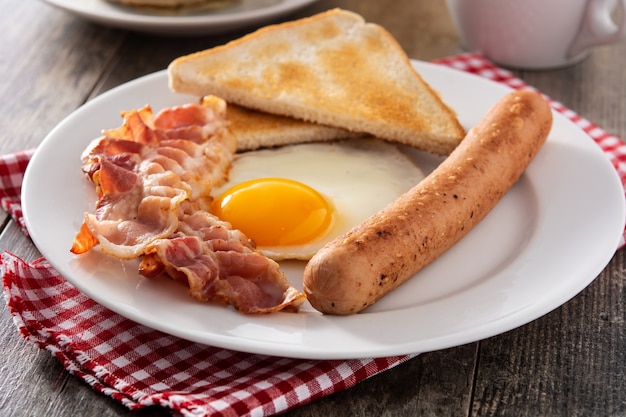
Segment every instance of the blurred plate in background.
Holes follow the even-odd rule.
[[[145,10],[101,0],[43,0],[44,2],[91,21],[105,25],[123,29],[152,33],[174,35],[204,35],[224,32],[269,22],[312,3],[317,0],[239,0],[230,5],[214,10],[201,10],[195,13],[179,13],[168,15],[161,13],[151,13],[149,9]]]

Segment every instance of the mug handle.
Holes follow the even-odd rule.
[[[588,0],[580,31],[568,51],[568,58],[573,58],[584,52],[584,50],[592,46],[614,42],[626,37],[626,0],[617,0],[617,5],[615,0]],[[620,19],[616,22],[612,21],[611,14],[616,6],[620,6]]]

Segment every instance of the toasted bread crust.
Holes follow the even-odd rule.
[[[232,133],[237,137],[237,151],[246,151],[300,143],[330,141],[357,137],[361,134],[345,130],[302,121],[292,118],[264,113],[230,104],[227,113]]]
[[[465,134],[454,113],[416,72],[407,56],[392,35],[379,25],[367,23],[356,13],[335,9],[308,18],[266,27],[227,44],[179,58],[173,61],[168,68],[171,89],[177,92],[199,95],[213,94],[223,97],[228,102],[270,113],[281,115],[356,132],[364,132],[380,138],[440,154],[448,154],[461,141]]]

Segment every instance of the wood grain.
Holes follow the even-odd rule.
[[[626,415],[626,320],[625,301],[626,253],[621,249],[592,284],[560,308],[526,325],[496,337],[444,350],[424,353],[405,363],[360,383],[352,388],[286,413],[289,417],[340,416],[610,416]],[[167,37],[113,29],[83,21],[39,1],[6,0],[0,3],[0,24],[2,35],[0,50],[0,152],[7,153],[37,146],[48,132],[82,103],[120,84],[146,74],[163,69],[177,56],[223,43],[255,28],[215,36]],[[158,407],[132,412],[103,394],[98,394],[81,380],[67,373],[51,354],[20,338],[7,307],[0,306],[0,341],[3,353],[0,357],[0,416],[165,416],[171,413]],[[546,94],[618,136],[626,138],[626,42],[598,48],[579,65],[551,71],[512,71],[517,75]],[[284,19],[305,16],[334,7],[342,7],[362,14],[367,20],[381,24],[394,35],[411,58],[428,60],[458,53],[458,38],[442,0],[403,0],[382,2],[374,0],[320,0]],[[0,251],[8,250],[30,261],[41,255],[3,212]]]
[[[0,3],[4,37],[0,51],[4,63],[2,73],[4,77],[0,93],[3,99],[0,103],[0,123],[3,139],[0,143],[0,151],[6,153],[36,146],[57,123],[85,101],[102,73],[102,69],[108,66],[124,37],[124,33],[88,24],[44,5],[38,1],[19,1],[11,0]]]

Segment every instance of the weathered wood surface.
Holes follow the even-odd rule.
[[[575,298],[540,319],[505,334],[463,346],[423,354],[406,363],[344,391],[287,413],[291,417],[326,416],[469,416],[593,416],[626,415],[626,341],[624,280],[626,268],[625,251],[619,251],[598,278]],[[5,0],[0,3],[0,80],[0,152],[5,153],[35,147],[58,122],[87,100],[126,81],[162,69],[177,56],[225,42],[249,30],[215,36],[187,38],[140,34],[94,25],[37,1]],[[0,416],[165,416],[170,414],[159,407],[133,413],[107,397],[97,393],[80,380],[68,374],[50,354],[24,341],[17,333],[5,304],[1,303]],[[514,72],[530,84],[616,135],[626,138],[626,42],[596,49],[587,60],[573,67],[552,71]],[[303,16],[333,7],[341,7],[359,12],[368,20],[382,24],[390,30],[412,58],[430,60],[459,52],[456,35],[442,0],[400,0],[391,2],[346,0],[320,1],[294,15]],[[31,261],[40,256],[32,244],[2,212],[3,229],[0,235],[0,250],[9,250]]]

